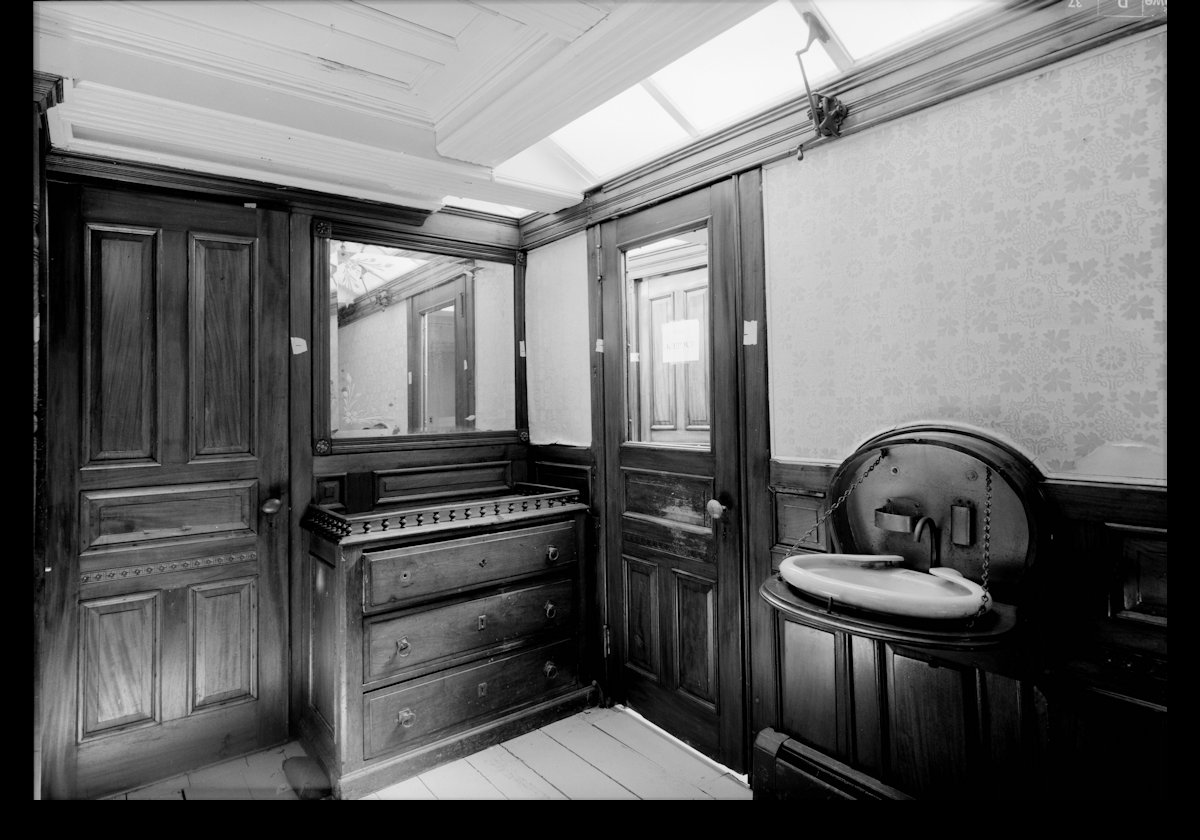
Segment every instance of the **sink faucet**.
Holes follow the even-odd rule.
[[[937,537],[936,526],[933,520],[928,516],[922,516],[917,522],[913,529],[913,536],[916,541],[920,541],[924,531],[928,526],[930,537],[929,564],[929,568],[933,568],[939,565],[938,549],[939,545]]]

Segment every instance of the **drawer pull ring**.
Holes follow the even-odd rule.
[[[556,614],[556,607],[551,601],[547,601],[543,608],[547,619],[553,619]]]
[[[555,664],[551,661],[547,661],[543,669],[544,674],[548,679],[552,680],[556,678],[558,670]]]
[[[479,564],[478,564],[481,568],[485,566],[487,562],[487,558],[485,557],[480,559]]]
[[[486,614],[478,616],[477,625],[477,629],[480,631],[484,630],[486,625]]]
[[[406,636],[396,642],[397,654],[402,657],[407,657],[411,652],[411,646]]]
[[[398,724],[406,728],[410,728],[415,723],[415,713],[413,713],[411,709],[405,708],[398,713]]]
[[[548,546],[546,556],[547,562],[552,563],[558,561],[560,554],[559,549],[555,546]]]

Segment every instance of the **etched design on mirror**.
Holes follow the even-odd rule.
[[[710,345],[708,250],[708,229],[704,227],[667,236],[624,252],[627,338],[626,377],[628,422],[627,439],[631,441],[708,448],[710,444]]]
[[[472,257],[426,252],[403,247],[330,239],[328,243],[328,370],[330,437],[335,440],[354,438],[383,438],[415,434],[516,430],[514,265]]]

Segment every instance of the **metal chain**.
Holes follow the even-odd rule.
[[[882,449],[875,460],[849,488],[837,499],[805,534],[798,538],[788,550],[788,554],[794,552],[800,543],[816,532],[819,527],[837,510],[847,498],[863,481],[883,459],[887,453],[886,449]]]
[[[981,583],[983,590],[983,594],[980,607],[968,624],[969,627],[986,612],[991,599],[989,588],[991,524],[992,490],[992,471],[990,466],[985,466],[985,477],[986,481],[984,521],[983,530],[983,559]]]

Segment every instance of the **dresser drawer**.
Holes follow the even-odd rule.
[[[364,609],[368,610],[393,607],[428,596],[450,594],[519,575],[539,572],[573,563],[576,558],[575,523],[571,520],[552,524],[435,543],[364,553]]]
[[[391,676],[456,654],[467,653],[535,633],[573,627],[575,599],[573,580],[560,581],[509,591],[395,618],[370,620],[364,624],[364,682],[369,682]]]
[[[522,653],[497,658],[409,686],[379,690],[364,697],[364,757],[368,759],[399,748],[432,738],[452,728],[463,728],[488,715],[502,712],[574,684],[577,676],[576,641],[566,640]]]

